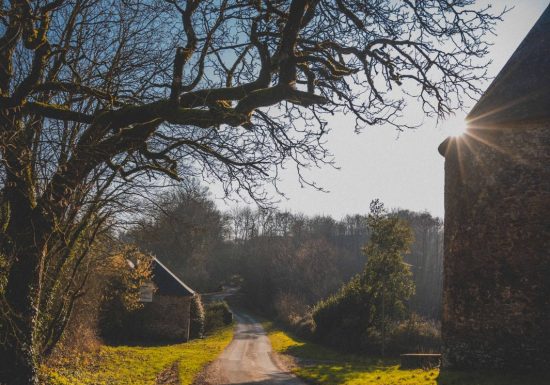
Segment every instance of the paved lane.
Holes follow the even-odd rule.
[[[230,384],[253,385],[303,385],[305,384],[281,366],[274,357],[270,342],[264,330],[259,322],[246,313],[234,314],[236,325],[236,329],[233,341],[228,346],[216,361],[210,365],[203,381],[209,385],[226,385]]]

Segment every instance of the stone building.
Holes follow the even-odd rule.
[[[440,145],[439,151],[445,158],[445,206],[443,324],[444,365],[448,367],[484,367],[503,368],[550,367],[550,6],[543,14],[467,117],[467,130],[464,135],[448,139]]]
[[[142,290],[142,300],[144,306],[135,316],[133,323],[135,324],[137,337],[142,340],[159,341],[188,341],[190,336],[191,312],[191,302],[197,294],[156,258],[153,261],[152,271],[153,275],[151,286],[153,290]]]

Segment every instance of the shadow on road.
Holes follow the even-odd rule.
[[[221,385],[295,385],[297,380],[293,378],[289,378],[287,373],[283,373],[279,374],[274,373],[269,376],[269,378],[257,381],[241,382],[235,382],[220,384]]]

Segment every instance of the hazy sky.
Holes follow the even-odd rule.
[[[435,120],[424,119],[423,125],[416,130],[403,132],[397,137],[396,131],[389,127],[376,127],[367,129],[358,135],[353,133],[353,121],[341,116],[330,122],[333,129],[327,138],[327,146],[333,153],[340,170],[335,170],[328,167],[312,171],[310,176],[330,193],[317,192],[311,188],[301,188],[295,176],[290,172],[286,174],[280,186],[289,199],[281,202],[279,208],[307,214],[329,214],[338,219],[347,214],[367,213],[370,200],[378,197],[390,208],[398,207],[419,211],[426,210],[434,215],[443,216],[444,159],[437,151],[437,147],[453,130],[462,126],[468,111],[457,111],[456,116],[437,125]],[[497,27],[495,36],[489,39],[494,42],[489,58],[494,61],[489,68],[489,74],[494,77],[506,62],[546,7],[550,4],[550,0],[492,0],[494,9],[499,10],[505,6],[515,6]],[[420,113],[410,119],[415,122],[421,120]]]

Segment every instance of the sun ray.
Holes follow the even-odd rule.
[[[484,129],[478,128],[475,129],[469,128],[466,133],[467,137],[477,141],[483,144],[500,153],[512,157],[509,151],[486,138],[482,137],[482,133]]]

